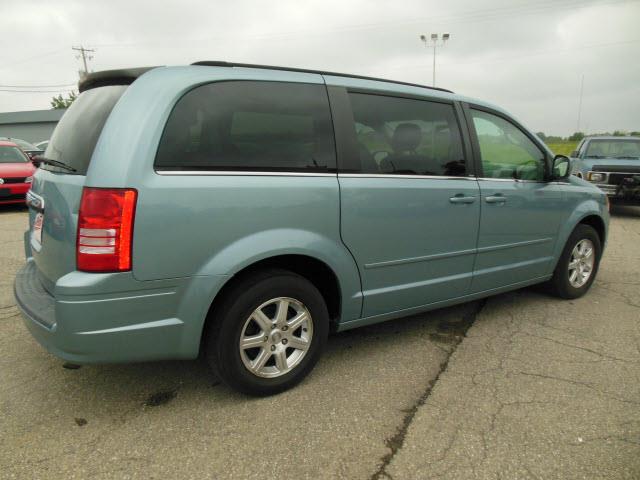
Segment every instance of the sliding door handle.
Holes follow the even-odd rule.
[[[488,203],[495,204],[504,203],[508,200],[507,199],[504,195],[500,194],[496,194],[496,195],[486,197],[485,200]]]
[[[470,204],[475,202],[476,198],[475,196],[466,196],[463,194],[458,194],[450,198],[450,203],[457,204]]]

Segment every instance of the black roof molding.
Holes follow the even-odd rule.
[[[250,68],[276,70],[318,74],[353,78],[365,80],[377,81],[391,83],[435,90],[450,93],[454,93],[450,90],[437,87],[433,87],[417,84],[387,79],[357,75],[332,72],[308,69],[296,68],[292,68],[276,66],[237,63],[221,61],[197,61],[191,65],[205,66],[234,67]]]
[[[128,85],[134,82],[142,74],[156,67],[144,67],[124,69],[110,70],[101,71],[88,74],[85,78],[78,83],[79,92],[83,92],[87,90],[103,86],[114,85]]]

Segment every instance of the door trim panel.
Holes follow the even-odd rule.
[[[371,269],[404,264],[435,260],[436,260],[466,255],[472,255],[476,253],[476,249],[469,249],[465,250],[435,254],[425,256],[386,261],[366,264],[364,266],[365,269]]]
[[[477,248],[477,253],[481,253],[488,252],[505,249],[527,246],[544,243],[554,241],[554,238],[550,237],[543,238],[524,241],[490,246]]]

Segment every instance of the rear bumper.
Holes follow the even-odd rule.
[[[184,359],[195,358],[198,354],[203,323],[208,307],[204,298],[194,299],[194,293],[201,293],[205,277],[152,282],[123,281],[117,292],[107,293],[113,286],[114,278],[104,278],[109,274],[88,274],[73,272],[62,278],[53,295],[46,290],[39,279],[35,263],[30,258],[17,275],[14,286],[16,300],[26,326],[35,339],[52,354],[68,361],[81,364],[94,363],[115,363],[170,359]],[[138,286],[136,290],[129,289],[132,284]]]

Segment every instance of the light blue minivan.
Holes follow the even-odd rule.
[[[202,352],[217,374],[232,387],[252,395],[269,395],[293,386],[308,374],[319,358],[330,331],[341,331],[483,297],[545,281],[552,292],[567,299],[584,295],[594,280],[607,235],[608,205],[604,192],[571,174],[569,158],[553,155],[544,144],[502,109],[440,89],[364,77],[316,71],[201,61],[195,65],[97,72],[80,82],[80,95],[60,121],[42,158],[29,195],[29,228],[24,238],[27,261],[15,280],[15,296],[31,334],[52,353],[73,363],[122,362],[195,358]]]

